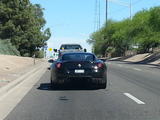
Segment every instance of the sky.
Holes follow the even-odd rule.
[[[34,4],[41,4],[41,6],[45,9],[44,12],[44,16],[47,22],[46,24],[46,28],[50,28],[52,35],[50,39],[48,41],[48,47],[51,48],[55,49],[59,49],[59,48],[61,44],[70,43],[76,43],[81,44],[83,48],[85,48],[90,52],[91,52],[92,46],[87,43],[86,40],[90,38],[89,37],[94,31],[95,11],[95,1],[97,0],[29,0]],[[108,19],[111,19],[119,21],[130,17],[130,11],[129,7],[126,6],[121,3],[129,4],[130,0],[109,0],[108,5]],[[137,12],[144,9],[148,9],[152,7],[160,5],[160,0],[131,0],[132,5],[132,17]],[[101,0],[100,12],[100,16],[101,22],[100,24],[102,27],[105,22],[105,10],[106,12],[105,5],[105,0]]]

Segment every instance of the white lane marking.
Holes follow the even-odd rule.
[[[137,68],[133,68],[133,69],[139,71],[143,71],[141,69]]]
[[[138,104],[146,104],[144,102],[135,97],[129,93],[124,93],[124,95],[128,97],[134,101]]]

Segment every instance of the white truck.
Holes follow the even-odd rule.
[[[61,53],[66,52],[87,52],[87,50],[82,48],[82,46],[78,44],[62,44],[60,47],[59,51],[59,55],[60,57]]]

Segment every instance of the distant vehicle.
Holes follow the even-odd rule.
[[[96,88],[105,89],[106,87],[107,80],[107,76],[106,71],[107,73],[107,68],[106,64],[102,61],[97,59],[95,55],[91,53],[79,52],[72,52],[68,53],[63,53],[60,58],[56,61],[50,61],[48,62],[53,62],[50,68],[51,72],[51,84],[55,86],[60,85],[67,83],[72,82],[73,79],[75,81],[82,80],[92,84],[96,86]]]
[[[87,52],[87,50],[82,48],[82,46],[78,44],[62,44],[60,47],[59,51],[59,55],[60,55],[64,52]]]

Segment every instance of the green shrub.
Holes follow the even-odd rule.
[[[38,58],[43,58],[44,56],[44,51],[40,50],[41,51],[36,51],[35,53],[35,57]]]
[[[30,54],[29,53],[25,53],[24,55],[23,53],[23,57],[30,57]]]
[[[0,40],[0,54],[11,55],[15,55],[20,56],[20,54],[18,50],[17,51],[16,47],[11,44],[10,40],[6,39],[4,40]]]

